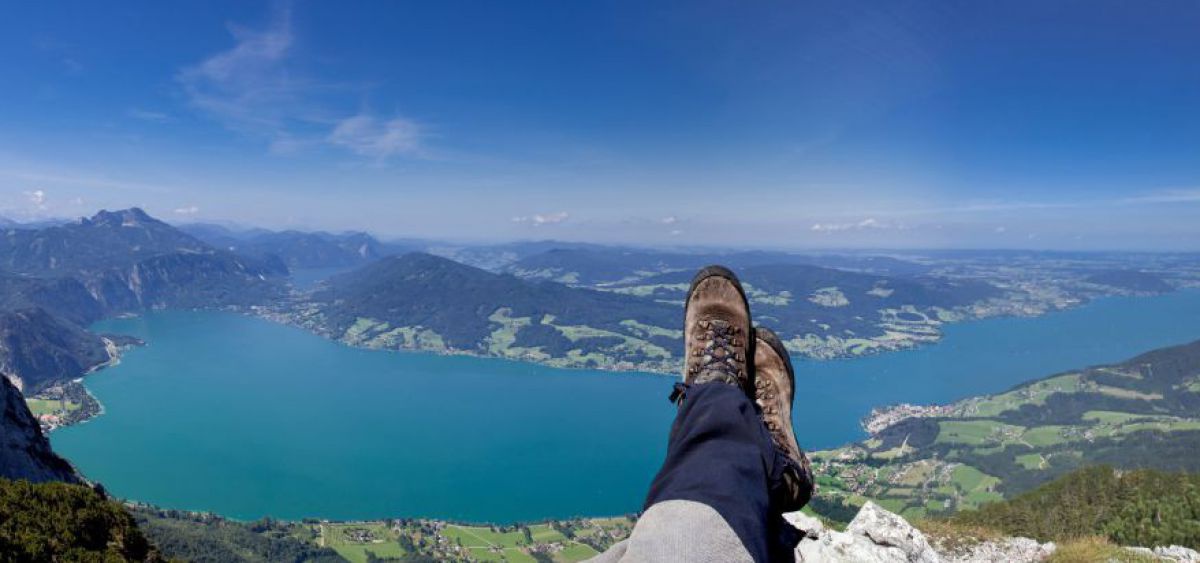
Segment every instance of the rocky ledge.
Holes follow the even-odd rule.
[[[785,518],[805,534],[796,551],[797,562],[874,563],[1002,562],[1036,562],[1048,559],[1058,547],[1053,543],[1043,543],[1027,538],[1005,538],[974,542],[948,541],[928,537],[901,517],[868,501],[843,532],[827,528],[817,519],[799,512],[787,514]],[[1166,562],[1200,563],[1200,553],[1194,550],[1177,546],[1153,548],[1126,548],[1132,553]]]

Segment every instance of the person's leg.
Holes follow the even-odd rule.
[[[752,558],[737,535],[715,510],[701,503],[681,500],[673,500],[656,504],[642,515],[629,538],[613,546],[603,553],[590,560],[590,563],[667,562],[719,562],[724,563],[753,562]]]
[[[814,490],[814,482],[809,461],[797,442],[793,425],[792,411],[795,394],[795,376],[790,357],[780,338],[770,329],[760,327],[755,329],[754,365],[755,373],[755,401],[761,410],[762,419],[787,466],[780,480],[772,481],[771,497],[777,511],[781,513],[799,510],[809,501]]]
[[[644,506],[645,510],[627,541],[600,560],[648,561],[767,561],[771,550],[769,482],[780,479],[783,465],[754,405],[738,387],[718,382],[686,386],[670,434],[666,459],[653,481]]]
[[[740,539],[747,552],[757,561],[766,561],[769,543],[767,531],[771,505],[770,484],[781,480],[785,467],[752,401],[739,388],[719,383],[692,385],[686,390],[671,432],[667,455],[662,467],[652,483],[645,505],[647,509],[665,501],[684,500],[700,503],[715,510]]]
[[[678,412],[671,429],[666,460],[650,487],[643,514],[627,541],[599,557],[598,561],[766,561],[771,548],[770,497],[771,482],[781,478],[783,463],[752,399],[754,388],[748,362],[753,354],[749,307],[738,280],[729,270],[709,267],[697,274],[688,296],[685,315],[685,373],[672,398],[678,402]]]
[[[799,532],[782,518],[783,513],[800,510],[810,499],[814,490],[814,481],[809,461],[797,443],[793,426],[792,409],[795,396],[795,376],[790,357],[780,338],[771,330],[760,327],[755,329],[754,363],[755,383],[755,401],[759,408],[762,420],[770,435],[782,466],[779,476],[770,480],[771,517],[768,534],[772,542],[772,560],[794,560],[794,549],[801,538]]]

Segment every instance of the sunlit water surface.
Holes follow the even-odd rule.
[[[674,380],[665,376],[559,369],[500,360],[352,349],[290,327],[229,313],[167,311],[97,323],[95,330],[137,335],[149,345],[128,351],[119,365],[87,378],[87,385],[106,407],[99,419],[52,433],[53,446],[115,494],[167,507],[212,511],[239,519],[260,517],[357,519],[390,516],[419,516],[500,522],[580,515],[620,514],[639,510],[646,487],[662,458],[673,409],[665,399]],[[873,407],[897,402],[944,402],[970,395],[1000,391],[1027,380],[1078,367],[1121,360],[1148,349],[1200,339],[1200,291],[1188,291],[1155,298],[1110,298],[1070,311],[1033,318],[991,319],[947,326],[943,342],[916,350],[834,362],[798,361],[797,433],[805,448],[833,447],[862,436],[858,421]]]

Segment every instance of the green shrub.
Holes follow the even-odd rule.
[[[25,481],[0,480],[0,561],[43,562],[56,561],[157,561],[162,560],[138,529],[134,520],[121,504],[107,499],[100,493],[88,487],[55,482],[35,484]]]
[[[1010,535],[1028,536],[1044,541],[1063,541],[1101,535],[1117,544],[1146,546],[1177,545],[1200,549],[1200,475],[1145,470],[1119,471],[1107,466],[1098,466],[1077,471],[1006,501],[989,504],[972,511],[964,511],[950,518],[952,523],[989,527]]]

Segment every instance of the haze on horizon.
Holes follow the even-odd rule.
[[[1200,250],[1200,3],[1037,2],[943,5],[832,1],[764,5],[714,1],[647,3],[558,2],[500,3],[137,2],[120,6],[88,2],[14,4],[0,25],[0,120],[0,215],[20,220],[88,215],[99,209],[138,206],[167,221],[234,223],[272,228],[363,230],[383,236],[471,240],[554,239],[650,245],[760,246],[774,248],[990,248]]]

